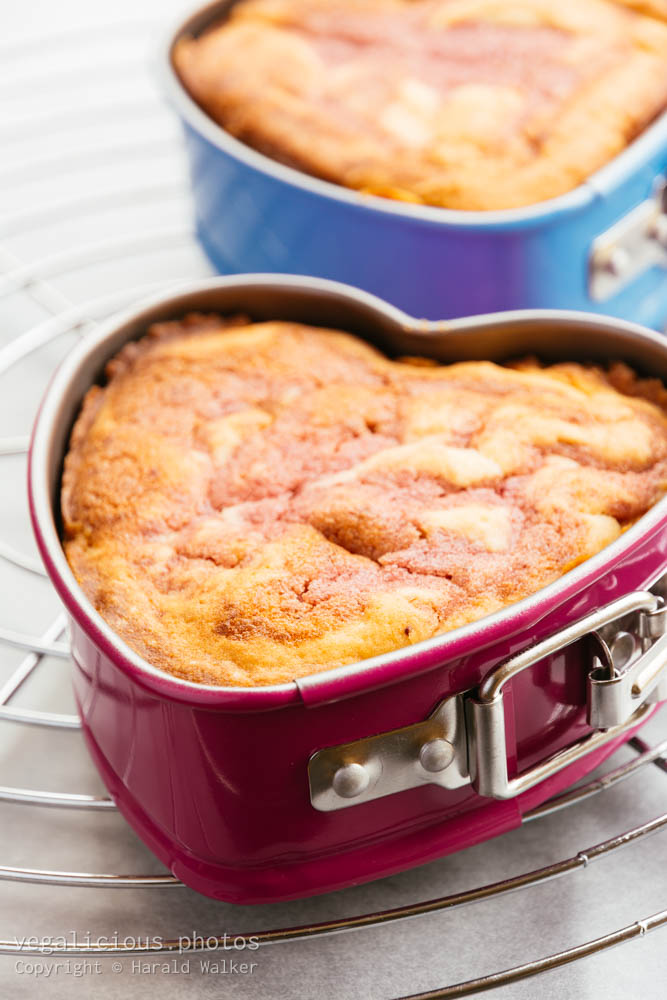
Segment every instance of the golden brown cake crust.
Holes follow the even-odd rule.
[[[401,200],[466,210],[504,209],[536,203],[571,190],[618,153],[667,106],[667,4],[662,0],[515,0],[511,4],[490,0],[240,0],[226,20],[195,39],[183,38],[173,51],[176,70],[195,100],[231,134],[275,159],[340,185]]]
[[[351,335],[283,322],[257,323],[195,315],[153,327],[144,339],[127,345],[107,367],[108,384],[89,390],[72,435],[61,489],[66,555],[85,593],[110,625],[147,660],[177,676],[213,684],[258,685],[281,682],[399,648],[476,619],[536,591],[613,540],[661,496],[667,484],[666,394],[660,383],[639,381],[624,364],[604,371],[569,363],[542,369],[535,360],[505,368],[485,361],[442,366],[388,358]]]

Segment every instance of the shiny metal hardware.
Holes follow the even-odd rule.
[[[624,596],[502,664],[485,679],[478,692],[466,700],[470,774],[473,786],[479,794],[500,799],[515,797],[637,725],[650,712],[655,701],[667,699],[667,636],[662,631],[666,622],[662,597],[649,591],[638,591]],[[507,683],[532,665],[587,635],[592,635],[599,643],[602,659],[595,655],[588,683],[588,720],[595,732],[510,779],[508,769],[503,692]]]
[[[311,757],[308,767],[311,803],[319,811],[333,811],[382,797],[392,793],[430,783],[453,789],[469,783],[463,701],[460,695],[442,702],[427,720],[404,728],[366,738],[340,746],[320,750]]]
[[[430,773],[439,773],[447,769],[454,759],[455,755],[455,748],[449,741],[441,738],[436,738],[424,744],[421,748],[419,755],[419,760],[421,765],[424,770]]]
[[[653,196],[644,201],[594,240],[590,252],[588,285],[591,298],[597,301],[604,301],[615,295],[643,272],[654,266],[667,267],[667,190],[665,182],[661,180],[656,186]]]
[[[601,647],[602,659],[597,658],[588,679],[588,722],[596,729],[606,729],[620,725],[641,703],[653,704],[667,699],[667,607],[661,600],[654,610],[643,610],[632,616],[633,620],[614,623],[599,630],[596,636]],[[613,634],[617,625],[623,626]]]
[[[501,664],[486,677],[476,692],[456,695],[441,702],[428,720],[398,730],[365,738],[345,745],[320,750],[311,757],[308,768],[312,806],[321,811],[332,811],[429,783],[452,789],[470,783],[480,795],[501,799],[513,798],[638,725],[657,702],[667,700],[667,605],[664,598],[667,575],[657,582],[652,591],[636,591],[622,597]],[[588,679],[587,719],[594,732],[515,777],[509,777],[505,722],[504,688],[511,680],[541,660],[589,635],[598,645]]]
[[[358,798],[369,786],[374,768],[353,762],[340,766],[333,775],[332,784],[333,790],[340,798]]]

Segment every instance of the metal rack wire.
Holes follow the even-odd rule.
[[[172,123],[153,94],[139,100],[93,99],[87,91],[88,106],[70,105],[55,115],[28,109],[0,131],[12,150],[35,133],[72,135],[74,146],[37,158],[20,152],[0,167],[0,185],[9,195],[9,207],[0,221],[0,304],[17,297],[29,301],[43,316],[15,334],[0,347],[0,381],[16,374],[34,353],[82,335],[101,320],[160,285],[160,281],[143,282],[132,288],[107,287],[102,293],[82,296],[63,291],[63,281],[85,286],[84,275],[131,257],[141,270],[149,259],[184,249],[197,254],[188,222],[98,236],[72,248],[57,230],[64,222],[85,221],[100,233],[105,214],[138,210],[148,203],[168,209],[187,207],[187,189],[182,173],[152,180],[150,170],[124,186],[102,179],[100,189],[55,194],[38,203],[20,193],[36,179],[92,171],[129,160],[135,166],[146,159],[151,167],[166,154],[180,165],[179,150]],[[282,929],[261,930],[255,935],[262,945],[313,938],[345,931],[357,931],[492,899],[574,874],[630,845],[667,831],[667,812],[548,865],[512,877],[418,903]],[[0,620],[0,645],[24,651],[24,655],[0,685],[0,723],[54,730],[79,730],[77,716],[18,704],[17,697],[52,657],[68,658],[65,617],[59,613],[40,636],[21,632]],[[466,996],[505,985],[574,962],[667,925],[667,909],[644,917],[605,935],[509,969],[426,993],[414,994],[414,999]],[[136,35],[140,22],[131,20],[82,29],[62,30],[45,37],[28,36],[0,45],[0,53],[11,62],[34,56],[47,41],[68,52],[92,38],[103,39],[111,54],[87,70],[101,79],[117,75],[122,39]],[[183,888],[171,874],[70,871],[0,865],[0,881],[86,888]],[[524,822],[545,821],[552,813],[574,806],[656,766],[667,773],[667,738],[652,747],[637,737],[630,742],[635,757],[526,814]],[[116,807],[106,796],[1,785],[0,802],[64,810],[110,811]],[[176,952],[178,939],[164,939],[158,947],[70,940],[56,954],[87,956]],[[87,143],[88,126],[101,114],[121,123],[150,123],[153,133],[149,138]],[[39,561],[4,537],[0,511],[0,559],[16,573],[35,577],[34,587],[49,587]],[[0,463],[27,453],[27,427],[0,437]],[[56,230],[49,252],[24,256],[30,234],[39,241],[50,230]],[[42,950],[12,940],[0,940],[0,954],[40,955]],[[48,78],[27,71],[21,96],[29,98]],[[58,88],[72,89],[72,73],[65,70],[54,76]],[[133,57],[122,63],[127,73],[140,73],[142,63]],[[204,267],[197,257],[194,269]]]

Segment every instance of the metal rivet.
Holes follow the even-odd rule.
[[[667,216],[663,214],[659,214],[653,221],[650,227],[649,233],[651,237],[664,246],[667,245]]]
[[[370,782],[370,775],[368,770],[362,765],[358,763],[350,763],[341,767],[335,772],[332,783],[333,789],[338,796],[345,798],[353,798],[363,793],[367,788]]]
[[[441,771],[447,768],[452,762],[454,758],[454,746],[446,740],[441,738],[437,738],[426,743],[421,747],[419,758],[422,767],[427,771],[432,773]]]
[[[620,277],[627,273],[631,263],[631,259],[628,251],[621,247],[616,247],[607,251],[604,256],[604,268],[611,274],[617,277]]]

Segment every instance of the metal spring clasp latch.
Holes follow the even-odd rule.
[[[482,795],[503,799],[518,795],[633,728],[650,712],[654,703],[667,698],[667,619],[662,598],[652,591],[638,591],[629,594],[596,611],[496,668],[466,702],[470,770],[473,786]],[[503,689],[510,680],[528,667],[587,635],[597,638],[604,661],[595,655],[588,680],[587,719],[595,732],[510,779],[508,772]]]
[[[623,288],[650,268],[658,266],[667,267],[667,186],[663,178],[655,183],[653,194],[637,206],[594,240],[589,256],[588,291],[594,301],[604,301],[619,293]]]
[[[660,593],[667,584],[665,576],[655,586],[655,593],[648,590],[629,593],[499,665],[486,677],[477,690],[443,699],[428,719],[396,731],[378,734],[341,746],[322,749],[313,754],[308,766],[311,801],[317,810],[333,811],[430,782],[452,789],[471,783],[480,795],[501,799],[513,798],[638,725],[658,701],[667,700],[667,607]],[[587,719],[594,732],[525,771],[510,778],[505,723],[504,689],[509,682],[529,667],[588,635],[596,639],[599,655],[593,656],[587,690]]]
[[[625,623],[616,622],[602,628],[595,634],[601,646],[602,658],[594,660],[594,667],[588,677],[588,722],[595,729],[607,729],[620,725],[631,716],[639,705],[658,702],[667,699],[667,607],[660,596],[654,609],[641,609]]]

